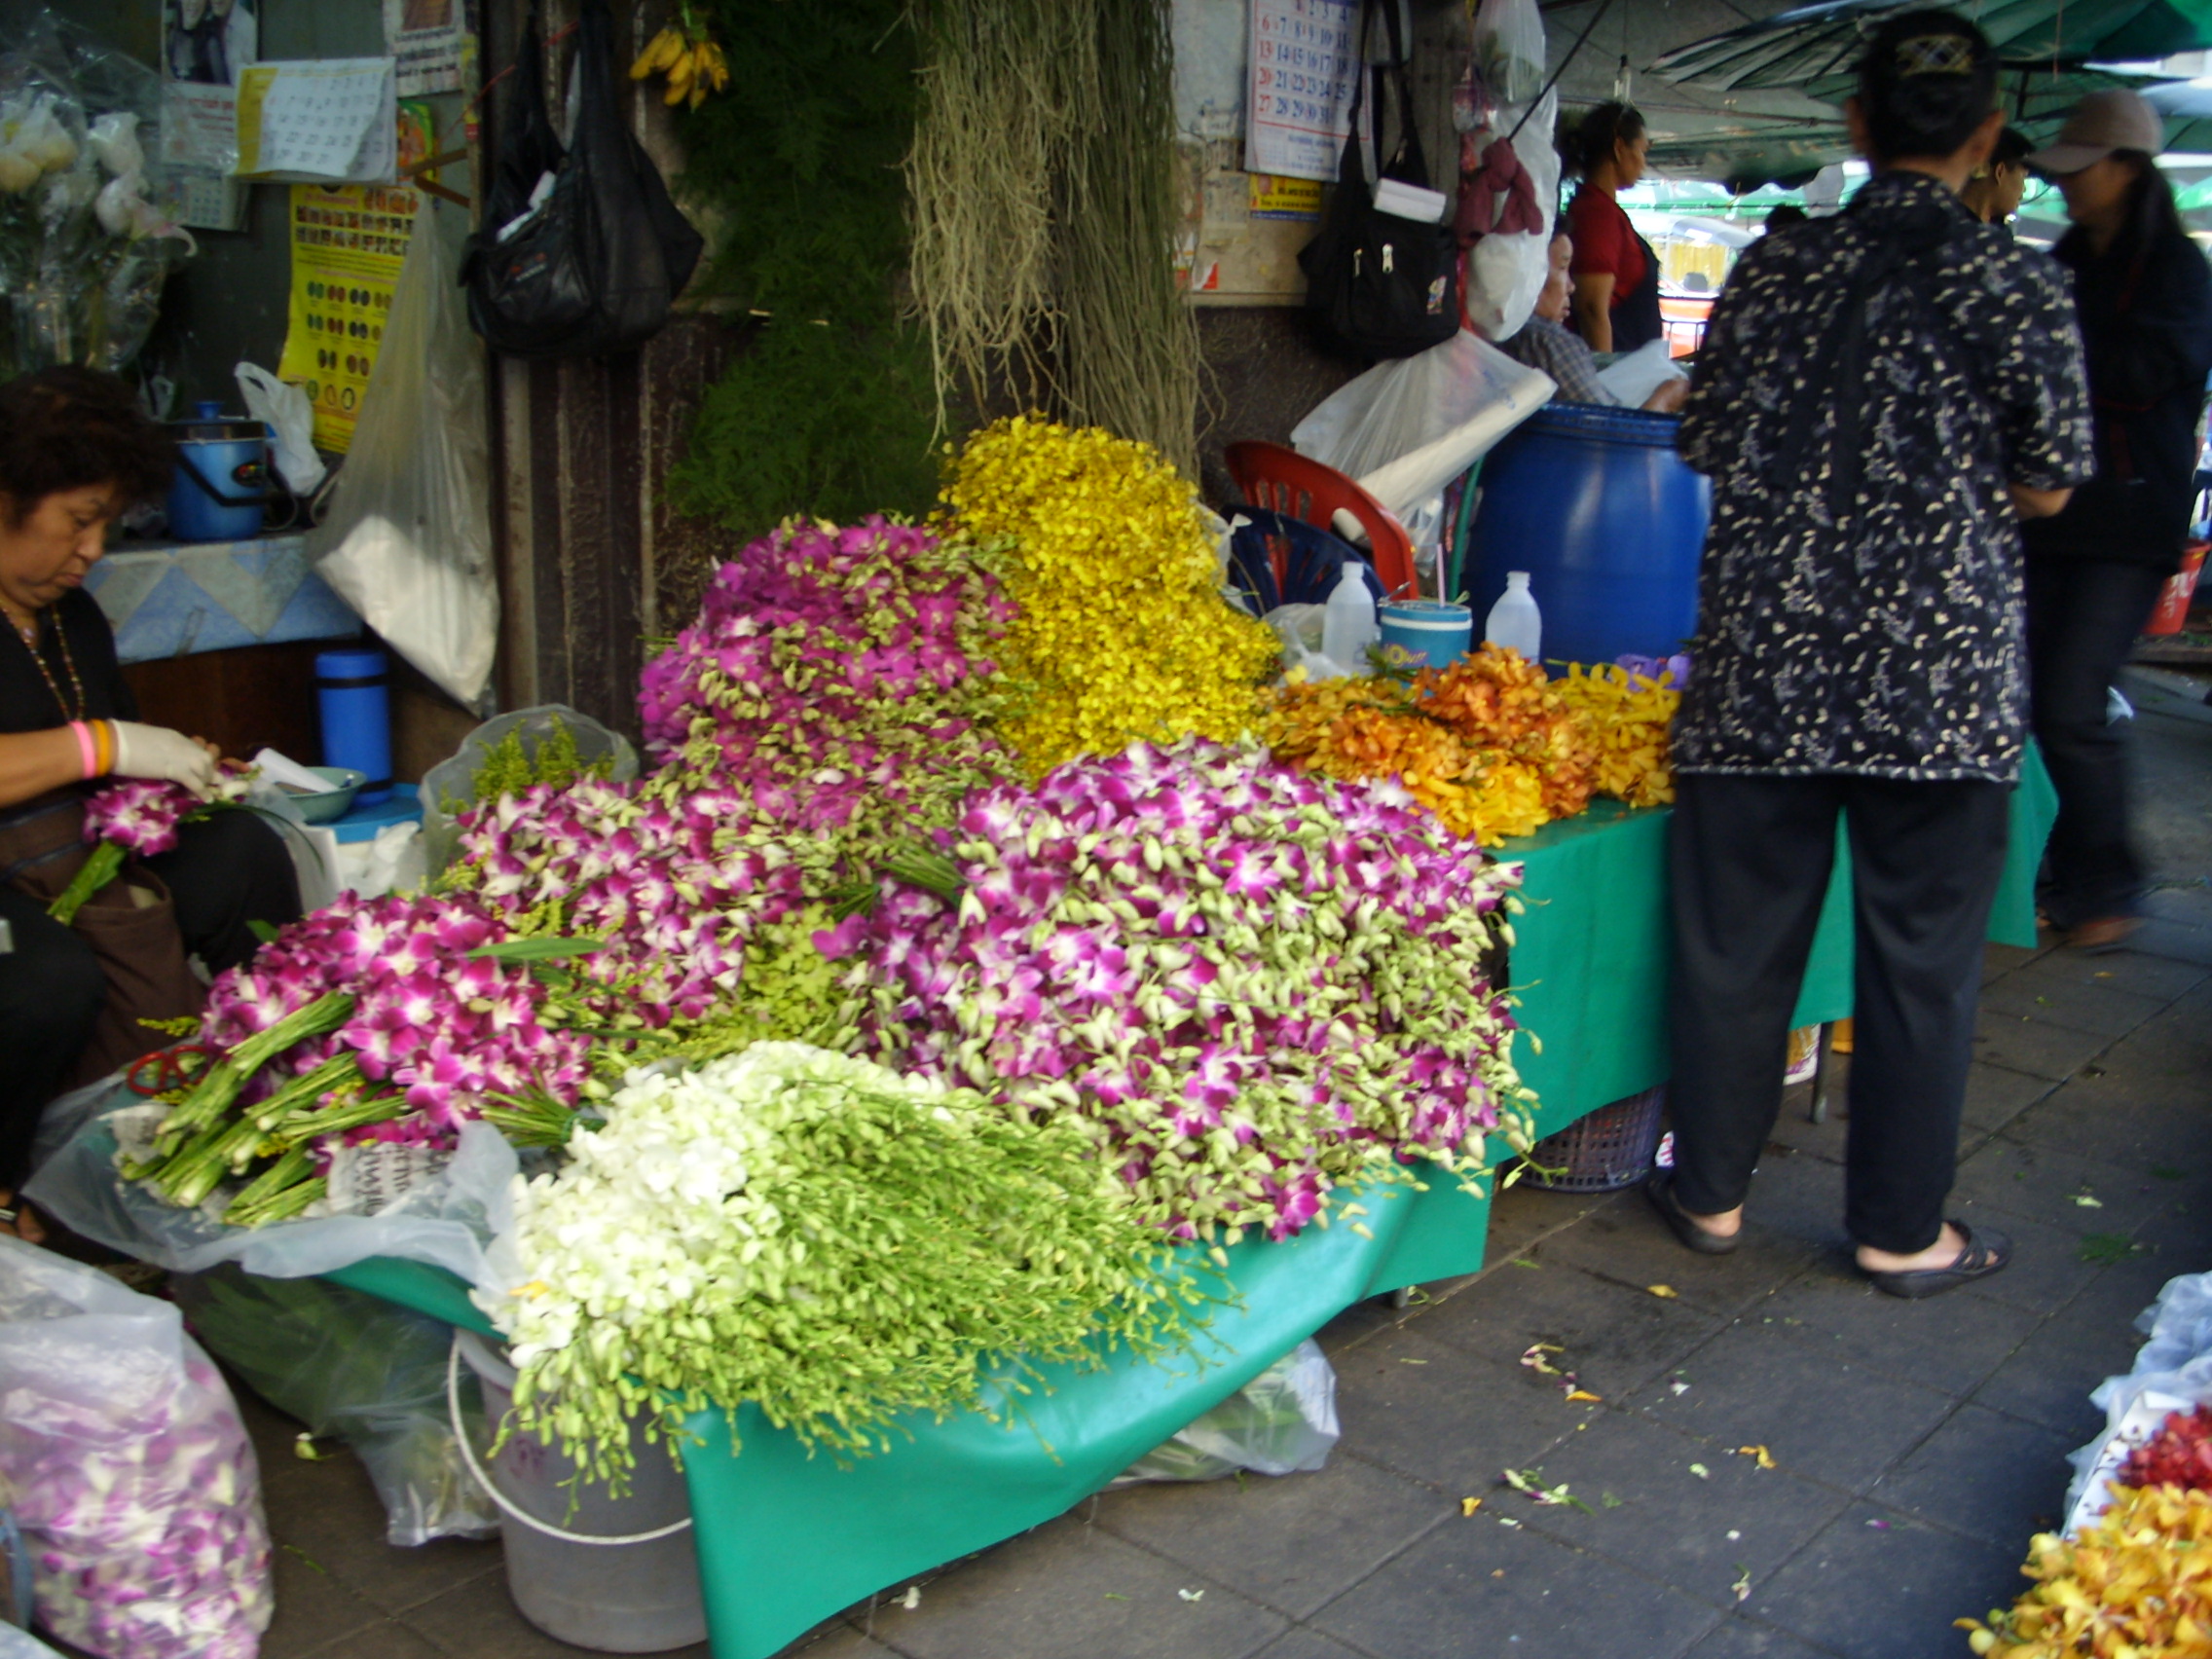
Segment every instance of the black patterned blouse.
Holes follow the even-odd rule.
[[[2015,779],[2025,737],[2020,538],[2007,483],[2050,490],[2082,482],[2093,469],[2083,350],[2063,271],[2002,228],[1980,225],[1940,182],[1914,172],[1889,172],[1868,181],[1843,213],[1760,240],[1742,256],[1714,311],[1678,440],[1685,461],[1714,480],[1693,673],[1674,733],[1674,763],[1684,772],[1792,775],[1851,773],[1913,780]]]

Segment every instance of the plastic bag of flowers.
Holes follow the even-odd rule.
[[[15,1493],[17,1516],[31,1549],[37,1618],[55,1636],[103,1659],[252,1659],[271,1615],[270,1549],[254,1455],[229,1391],[207,1357],[185,1336],[175,1308],[132,1292],[95,1270],[0,1236],[0,1482]]]

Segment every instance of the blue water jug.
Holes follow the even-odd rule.
[[[219,401],[198,402],[193,419],[168,424],[177,450],[177,467],[168,496],[167,512],[171,535],[185,541],[211,542],[250,539],[261,533],[270,487],[268,457],[269,432],[265,423],[224,417]]]
[[[1711,508],[1710,482],[1687,467],[1675,451],[1677,418],[1600,405],[1554,403],[1541,410],[1500,442],[1483,465],[1480,503],[1470,531],[1467,582],[1473,614],[1484,616],[1507,588],[1508,571],[1527,571],[1543,618],[1543,654],[1548,662],[1608,662],[1631,652],[1664,656],[1677,650],[1696,628],[1699,564]]]
[[[388,798],[393,783],[388,694],[388,664],[383,650],[372,647],[348,647],[318,652],[313,662],[325,765],[357,769],[367,780],[355,796],[355,806],[370,806]]]

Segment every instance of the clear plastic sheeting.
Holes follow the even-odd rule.
[[[627,739],[572,709],[556,703],[501,714],[471,731],[453,756],[428,770],[420,786],[424,846],[429,874],[440,873],[454,857],[459,842],[454,815],[477,801],[476,780],[497,749],[511,735],[517,736],[525,755],[535,763],[539,746],[556,736],[556,727],[565,728],[582,764],[608,761],[609,781],[626,782],[638,777],[639,759]]]
[[[1452,340],[1409,358],[1382,362],[1346,385],[1310,412],[1292,432],[1293,444],[1302,453],[1351,477],[1401,519],[1433,497],[1550,399],[1557,386],[1548,376],[1521,364],[1475,334],[1463,330]]]
[[[1309,1338],[1274,1362],[1229,1399],[1209,1410],[1117,1478],[1114,1486],[1151,1482],[1218,1480],[1243,1470],[1273,1476],[1321,1470],[1341,1433],[1335,1406],[1335,1374],[1319,1345]]]
[[[484,1275],[484,1246],[507,1213],[508,1186],[521,1167],[515,1151],[489,1124],[464,1124],[454,1156],[443,1167],[376,1214],[310,1215],[244,1230],[218,1220],[234,1192],[220,1187],[201,1208],[187,1210],[168,1204],[144,1185],[125,1180],[117,1167],[118,1134],[151,1126],[132,1113],[159,1116],[166,1108],[144,1103],[125,1089],[38,1169],[23,1194],[81,1236],[175,1272],[197,1272],[232,1261],[247,1272],[280,1279],[321,1274],[372,1258],[392,1258],[439,1267],[473,1284]]]
[[[389,1544],[413,1547],[441,1536],[488,1537],[498,1531],[498,1512],[477,1487],[460,1455],[447,1408],[445,1384],[451,1331],[443,1322],[320,1279],[270,1279],[226,1266],[172,1280],[173,1294],[203,1344],[263,1399],[319,1435],[336,1435],[357,1456],[386,1508]],[[482,1434],[481,1398],[464,1382],[461,1410]]]
[[[2106,1430],[2068,1457],[2077,1471],[2067,1495],[2065,1533],[2075,1537],[2110,1505],[2107,1482],[2133,1448],[2153,1436],[2170,1412],[2212,1404],[2212,1272],[2178,1276],[2168,1281],[2156,1300],[2136,1320],[2136,1327],[2148,1335],[2129,1373],[2109,1378],[2090,1394],[2090,1402],[2107,1413]]]
[[[487,712],[498,618],[491,529],[486,377],[483,348],[468,327],[453,255],[433,203],[425,203],[417,220],[348,458],[333,485],[328,516],[308,543],[319,574],[390,645],[461,703]]]

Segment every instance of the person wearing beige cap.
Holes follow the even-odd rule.
[[[2107,720],[2108,692],[2183,550],[2194,494],[2198,420],[2212,359],[2212,272],[2183,227],[2169,187],[2152,159],[2164,143],[2159,113],[2132,91],[2110,91],[2084,97],[2051,145],[2027,157],[2031,166],[2054,179],[2074,224],[2053,253],[2073,274],[2092,398],[2096,473],[2059,515],[2024,526],[2028,635],[2034,728],[2060,796],[2043,909],[2072,947],[2094,951],[2117,947],[2135,927],[2146,877],[2130,836],[2127,723]]]

